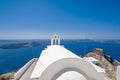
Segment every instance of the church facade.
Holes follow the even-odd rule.
[[[105,73],[104,69],[101,68],[92,63],[92,61],[89,61],[80,57],[76,55],[72,52],[65,48],[64,46],[60,45],[60,39],[58,35],[54,35],[51,40],[51,45],[47,46],[42,52],[39,58],[37,59],[33,59],[30,61],[18,71],[15,75],[15,79],[18,80],[109,80]],[[34,66],[32,65],[33,63],[34,65]],[[28,75],[29,73],[29,77]],[[34,67],[31,67],[32,66]]]

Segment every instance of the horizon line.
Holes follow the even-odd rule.
[[[94,39],[86,38],[82,39],[84,38],[79,39],[79,38],[74,39],[70,38],[61,38],[61,40],[120,40],[120,39]],[[0,39],[1,40],[51,40],[51,38],[45,38],[43,39]]]

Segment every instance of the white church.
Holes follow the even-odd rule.
[[[98,61],[92,58],[82,58],[78,56],[74,53],[65,48],[63,45],[60,45],[60,39],[58,35],[54,35],[51,39],[51,45],[47,46],[41,53],[40,57],[38,58],[34,58],[27,63],[17,72],[16,72],[14,76],[15,80],[109,80],[105,73],[105,70],[101,68],[100,67],[95,65],[95,64],[93,63]]]

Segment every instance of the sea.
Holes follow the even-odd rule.
[[[0,49],[0,75],[6,73],[11,72],[15,72],[20,69],[23,65],[33,58],[38,58],[40,55],[43,49],[44,50],[49,44],[50,46],[50,40],[9,40],[11,41],[7,40],[7,41],[2,40],[1,42],[0,40],[0,45],[7,44],[13,44],[25,42],[38,41],[40,41],[42,45],[34,47],[27,47],[12,49]],[[114,59],[120,61],[120,44],[104,43],[99,42],[85,41],[68,40],[62,40],[61,42],[61,46],[62,45],[66,48],[74,53],[79,56],[83,56],[90,52],[91,52],[95,49],[93,48],[99,48],[104,49],[104,53],[107,55],[109,55]]]

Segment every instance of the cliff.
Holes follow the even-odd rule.
[[[117,60],[112,59],[112,57],[108,55],[105,54],[103,49],[95,48],[93,52],[91,52],[84,56],[88,57],[92,57],[98,60],[99,62],[100,63],[95,64],[105,69],[108,76],[109,77],[113,80],[116,80],[116,70],[118,65],[120,65],[120,61],[119,63]]]
[[[7,73],[2,75],[0,75],[0,80],[14,80],[14,73],[12,71],[11,73]]]

